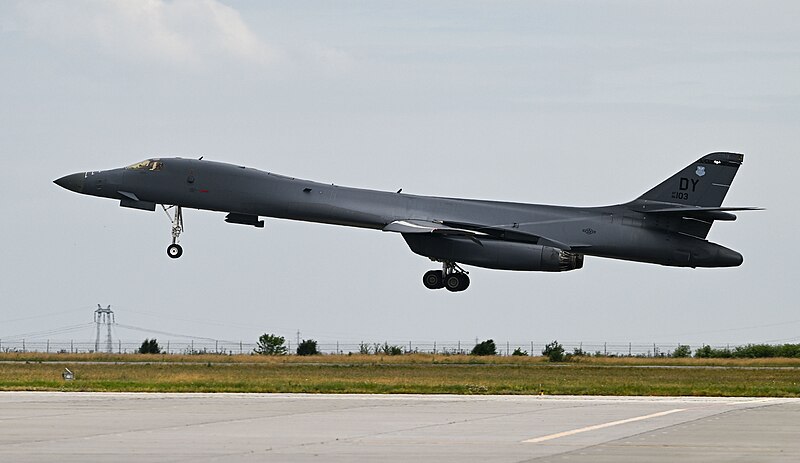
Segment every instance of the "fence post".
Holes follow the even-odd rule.
[[[48,338],[47,340],[46,349],[46,353],[50,354],[49,353],[49,350],[50,342]]]
[[[240,344],[239,348],[240,346],[240,354],[244,353],[243,352],[243,345],[241,339],[239,344]]]
[[[531,341],[530,355],[533,356],[534,352],[534,343],[535,342]]]
[[[632,355],[632,344],[633,343],[629,342],[629,352],[628,356],[631,357]]]
[[[509,356],[509,353],[510,345],[508,340],[507,343],[506,356]]]
[[[26,351],[25,340],[23,337],[22,343],[23,349],[23,353],[27,352]]]

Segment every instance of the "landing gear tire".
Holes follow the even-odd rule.
[[[470,280],[468,276],[464,273],[452,273],[445,278],[444,282],[447,290],[453,292],[458,292],[466,290],[470,284]]]
[[[183,251],[181,246],[177,244],[171,244],[167,249],[167,253],[170,258],[176,259],[182,256]]]
[[[432,290],[444,288],[445,287],[444,280],[444,276],[442,270],[430,270],[424,274],[423,279],[423,283],[425,287]]]

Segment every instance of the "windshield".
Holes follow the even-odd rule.
[[[152,171],[161,170],[163,166],[163,162],[158,159],[150,159],[140,162],[136,163],[126,167],[126,169],[131,170],[148,170]]]

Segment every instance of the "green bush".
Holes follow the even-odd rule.
[[[784,344],[777,347],[779,348],[778,353],[779,353],[778,357],[784,357],[788,358],[795,357],[800,357],[800,344]]]
[[[152,339],[145,339],[140,347],[138,352],[141,354],[158,354],[162,352],[155,338]]]
[[[592,355],[588,353],[583,350],[582,347],[577,347],[573,349],[573,353],[571,355],[580,357],[584,356],[588,356]],[[600,354],[599,350],[597,354]]]
[[[297,355],[303,356],[312,355],[318,355],[319,352],[317,348],[317,341],[309,339],[310,340],[303,340],[298,346],[296,350]]]
[[[512,356],[528,356],[528,352],[527,351],[523,351],[520,347],[518,347],[513,351]]]
[[[713,348],[708,345],[704,345],[704,346],[696,350],[694,355],[698,358],[732,358],[733,356],[732,352],[728,349],[717,349]]]
[[[690,346],[686,345],[680,345],[672,352],[671,357],[676,358],[686,358],[691,356],[691,350]]]
[[[716,349],[706,345],[698,349],[695,353],[695,357],[702,358],[773,358],[777,357],[782,358],[795,358],[800,357],[800,344],[784,344],[780,345],[760,344],[749,344],[747,345],[734,347],[733,349]]]
[[[750,344],[743,346],[738,346],[733,349],[732,355],[736,358],[758,358],[785,357],[789,358],[794,357],[800,357],[800,344],[786,344],[780,345],[758,344]]]
[[[402,347],[395,345],[389,345],[387,341],[383,345],[378,347],[376,345],[375,353],[378,354],[378,353],[386,355],[402,355],[403,351]]]
[[[497,355],[496,345],[492,339],[488,339],[475,345],[471,352],[471,355],[484,356]]]
[[[560,362],[564,360],[564,347],[555,340],[554,341],[546,345],[542,353],[544,356],[548,357],[549,361],[554,362]]]

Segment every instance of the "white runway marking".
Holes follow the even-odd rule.
[[[659,417],[683,411],[687,409],[679,408],[642,416],[600,424],[562,432],[521,441],[524,443],[537,443],[581,433],[633,422]]]
[[[747,400],[737,401],[733,402],[729,402],[729,406],[730,405],[755,404],[773,402],[777,400],[773,398],[763,398],[765,399]]]

